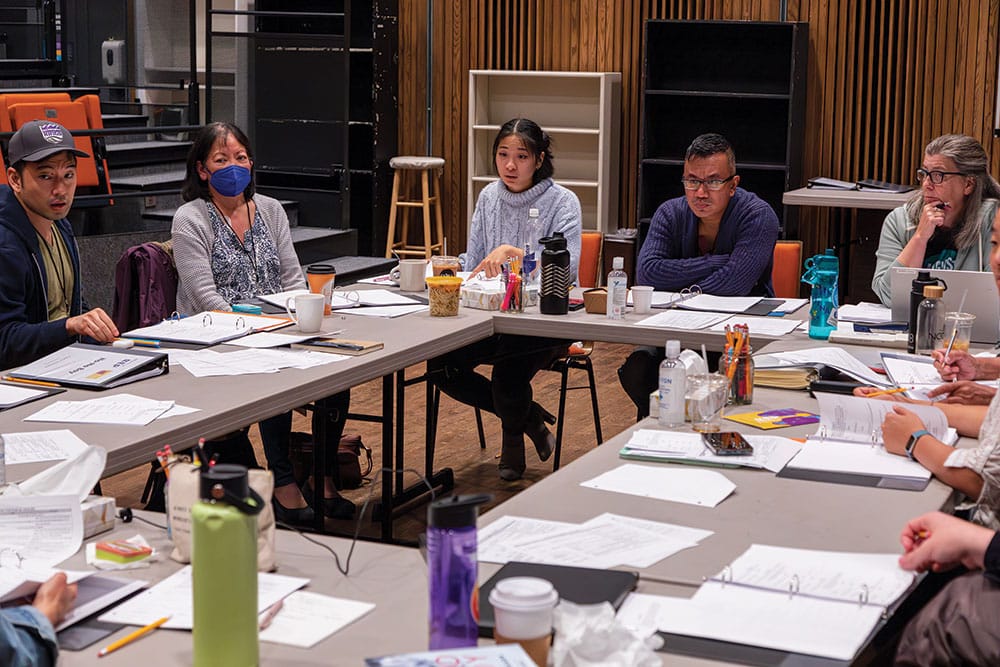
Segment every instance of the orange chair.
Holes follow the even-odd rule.
[[[775,296],[779,298],[798,298],[802,272],[802,242],[798,240],[780,240],[776,242],[773,255],[772,282]]]
[[[0,94],[0,132],[13,132],[19,127],[13,124],[10,107],[16,104],[71,102],[70,94],[63,92],[51,92],[47,93],[18,93]]]
[[[103,129],[103,123],[101,119],[99,99],[94,95],[87,95],[71,101],[37,102],[21,102],[13,104],[7,99],[9,119],[15,130],[32,120],[50,120],[58,123],[70,130]],[[88,158],[77,158],[77,170],[78,186],[93,187],[111,194],[111,186],[107,177],[108,169],[103,148],[103,141],[98,137],[74,136],[76,147],[92,156]]]

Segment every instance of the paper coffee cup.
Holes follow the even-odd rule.
[[[489,596],[489,601],[494,610],[494,638],[498,644],[518,642],[538,665],[546,665],[552,627],[553,610],[560,597],[550,581],[533,577],[511,577],[497,582]]]

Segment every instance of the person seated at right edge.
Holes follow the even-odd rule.
[[[891,211],[884,221],[876,255],[876,266],[872,282],[872,289],[884,305],[891,305],[890,275],[892,267],[908,267],[925,269],[987,271],[991,228],[1000,197],[1000,185],[989,173],[989,159],[983,147],[973,138],[958,134],[938,136],[926,145],[921,166],[915,172],[921,188],[906,204]]]
[[[210,310],[231,311],[233,304],[265,294],[307,287],[290,235],[288,219],[279,201],[256,192],[253,180],[253,155],[247,136],[235,124],[215,121],[201,129],[189,151],[182,196],[186,203],[176,210],[172,224],[173,250],[179,278],[177,302],[179,312],[188,315]],[[272,501],[276,520],[284,523],[311,526],[316,513],[297,485],[289,452],[292,412],[286,412],[258,422],[262,443],[275,486]],[[313,413],[313,433],[317,432],[322,416],[327,414],[323,512],[329,518],[351,519],[356,507],[336,491],[333,475],[337,462],[337,451],[349,406],[349,390],[316,401],[317,408]]]
[[[560,233],[565,236],[570,257],[570,281],[576,280],[580,255],[582,222],[580,204],[575,194],[552,180],[554,169],[550,137],[533,121],[521,117],[504,122],[495,138],[493,147],[494,163],[499,179],[483,188],[474,209],[466,252],[459,257],[464,269],[476,274],[481,271],[489,278],[496,277],[510,258],[523,258],[526,243],[537,253],[539,239]],[[524,435],[529,436],[541,461],[546,461],[553,452],[556,441],[546,426],[556,419],[533,399],[531,381],[536,373],[567,353],[569,341],[541,337],[497,334],[428,361],[428,376],[439,389],[456,400],[498,415],[502,426],[502,446],[498,475],[506,482],[521,479],[526,468]],[[490,379],[474,371],[480,364],[492,364]],[[529,210],[538,209],[537,228],[528,223]]]
[[[708,133],[695,138],[686,151],[682,183],[686,195],[665,201],[656,211],[638,256],[635,284],[654,287],[658,291],[677,291],[696,285],[705,293],[720,296],[773,296],[771,277],[774,249],[779,233],[779,222],[771,206],[754,194],[739,187],[734,148],[721,134]],[[663,348],[638,347],[617,371],[622,387],[637,406],[639,419],[648,415],[649,395],[658,387],[658,368],[665,355]]]
[[[910,520],[901,532],[900,538],[904,551],[898,562],[903,569],[921,572],[945,572],[961,566],[968,570],[947,582],[906,625],[896,649],[894,664],[898,666],[962,665],[991,666],[1000,664],[1000,627],[995,620],[1000,609],[1000,539],[997,532],[940,512],[932,512]]]
[[[885,450],[889,453],[907,457],[920,463],[942,482],[962,493],[966,497],[956,507],[968,511],[971,521],[1000,530],[1000,394],[995,394],[987,407],[981,404],[945,404],[942,400],[932,403],[946,415],[948,422],[960,435],[979,438],[978,446],[969,448],[953,448],[928,433],[923,422],[917,414],[903,407],[906,402],[920,403],[908,399],[893,407],[893,411],[886,414],[881,428]],[[1000,212],[994,218],[989,262],[1000,293]],[[859,387],[854,389],[854,395],[865,397],[876,392],[875,387]],[[871,400],[894,398],[898,395],[883,395]],[[938,364],[948,372],[952,368],[948,365],[942,366]]]

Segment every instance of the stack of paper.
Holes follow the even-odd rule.
[[[682,550],[696,546],[699,542],[713,533],[711,531],[605,513],[582,524],[576,524],[512,516],[505,516],[480,530],[478,537],[478,557],[480,561],[503,563],[514,561],[605,569],[617,566],[645,568]]]
[[[678,432],[649,429],[639,429],[633,433],[629,441],[620,452],[621,458],[654,461],[668,461],[734,467],[739,466],[766,469],[777,473],[803,447],[800,443],[787,438],[763,435],[744,435],[755,450],[751,456],[717,456],[705,446],[699,433]]]
[[[174,401],[160,401],[123,393],[82,401],[57,401],[46,406],[37,412],[25,418],[25,421],[135,425],[145,425],[156,419],[166,416],[176,408],[180,409],[175,415],[197,410],[175,405]]]
[[[880,622],[883,614],[912,584],[914,576],[899,568],[896,554],[839,553],[754,545],[733,563],[700,587],[691,599],[632,594],[625,602],[617,615],[622,624],[641,630],[648,630],[645,619],[654,619],[657,629],[670,633],[763,647],[840,660],[851,660]]]
[[[823,366],[835,369],[862,382],[878,386],[886,386],[889,382],[849,353],[838,347],[821,347],[785,352],[754,355],[755,367],[757,373],[763,370],[803,368],[813,370]]]

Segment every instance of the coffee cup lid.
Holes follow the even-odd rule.
[[[331,264],[318,263],[307,266],[307,273],[318,274],[335,274],[337,269]]]
[[[511,577],[498,581],[489,595],[489,601],[492,606],[512,611],[532,611],[551,608],[558,602],[559,596],[552,583],[547,580],[535,577]]]

